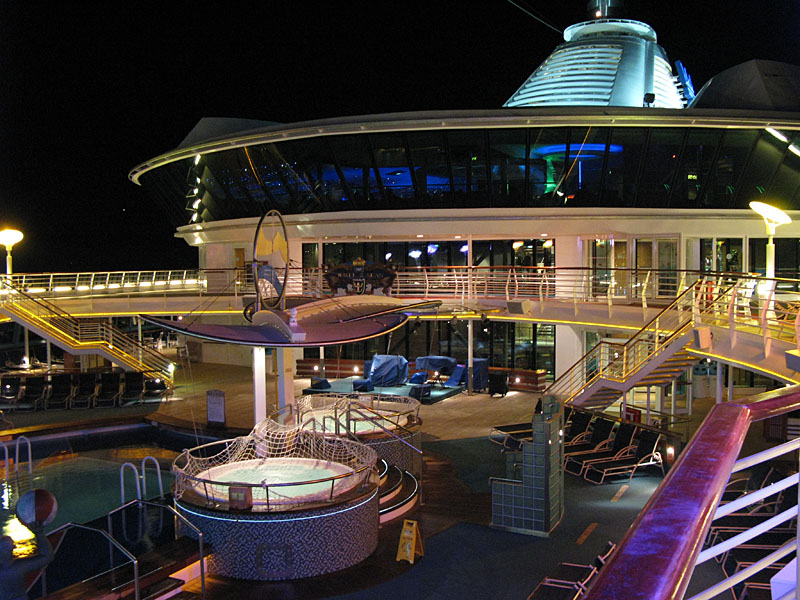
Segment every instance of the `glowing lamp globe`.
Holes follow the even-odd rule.
[[[47,526],[55,519],[58,507],[56,499],[48,490],[40,488],[36,488],[25,493],[18,501],[16,507],[16,514],[19,521],[26,525],[30,525],[35,524],[41,527]]]

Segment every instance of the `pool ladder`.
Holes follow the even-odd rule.
[[[14,469],[13,474],[18,481],[19,475],[19,468],[20,448],[21,442],[24,442],[27,450],[27,459],[28,480],[29,482],[28,489],[32,489],[33,485],[32,462],[32,453],[30,440],[25,436],[19,436],[15,441]],[[9,482],[9,467],[10,457],[8,445],[4,442],[0,442],[4,455],[4,482]],[[21,488],[18,493],[24,493]]]
[[[124,478],[126,469],[132,470],[134,474],[136,487],[136,500],[143,500],[143,493],[146,497],[147,491],[146,465],[149,461],[155,466],[159,487],[159,494],[163,499],[164,493],[163,484],[159,462],[154,457],[149,455],[142,459],[141,466],[141,477],[135,465],[129,462],[124,463],[120,468],[120,482],[121,504],[126,504]]]

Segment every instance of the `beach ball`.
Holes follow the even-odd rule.
[[[40,526],[46,526],[54,520],[57,512],[57,502],[55,497],[48,490],[40,488],[36,488],[25,493],[18,501],[16,507],[16,514],[19,521],[26,525],[36,524]]]

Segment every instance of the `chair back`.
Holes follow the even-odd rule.
[[[572,438],[584,432],[588,427],[593,415],[591,413],[580,411],[573,411],[570,428],[568,433],[568,437]]]
[[[590,443],[596,446],[609,438],[616,422],[601,417],[594,420],[592,435],[590,439]]]
[[[144,388],[144,374],[141,372],[131,371],[125,373],[124,384],[126,393],[141,392]]]
[[[636,454],[636,459],[641,459],[655,452],[656,448],[661,437],[661,434],[657,432],[649,430],[642,430],[640,434]]]
[[[118,391],[120,384],[120,374],[113,372],[106,372],[101,374],[101,391],[106,393],[110,392],[114,392]]]
[[[97,381],[95,373],[83,373],[79,374],[78,391],[79,394],[89,394],[94,393],[94,389]]]
[[[37,377],[27,377],[25,380],[25,396],[39,396],[43,393],[45,386],[45,377],[35,376]]]
[[[612,448],[612,450],[615,454],[630,445],[637,428],[636,426],[630,423],[621,423],[617,429]]]
[[[52,394],[56,396],[65,396],[70,394],[72,390],[72,374],[60,373],[51,376],[51,384]]]

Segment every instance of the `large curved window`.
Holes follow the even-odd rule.
[[[362,210],[501,207],[548,207],[747,208],[749,201],[765,195],[784,209],[800,209],[800,141],[795,144],[790,134],[760,129],[726,129],[679,127],[583,127],[484,128],[323,136],[230,149],[169,164],[142,174],[141,181],[165,206],[175,225],[257,216],[272,208],[290,214]]]

